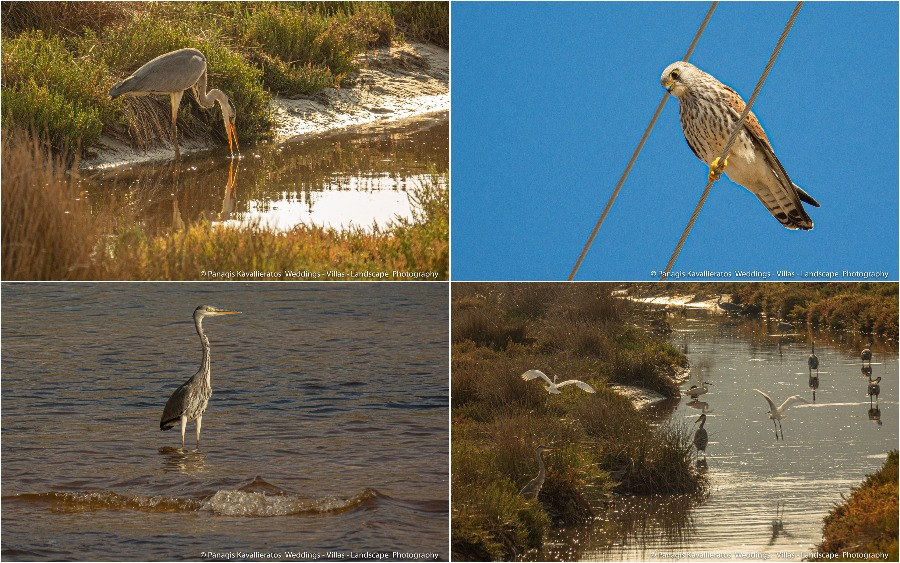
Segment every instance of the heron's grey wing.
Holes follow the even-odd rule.
[[[199,50],[187,48],[175,51],[158,56],[141,67],[128,78],[114,86],[110,92],[111,96],[115,97],[131,93],[137,94],[142,93],[168,94],[175,92],[181,92],[193,86],[198,80],[206,68],[206,59]]]
[[[770,182],[766,187],[769,189],[762,193],[752,190],[759,200],[775,218],[787,228],[809,230],[813,228],[813,222],[806,213],[801,202],[801,192],[808,198],[814,201],[806,192],[798,191],[783,166],[775,155],[772,146],[754,113],[749,112],[742,125],[744,132],[748,134],[756,144],[759,151],[765,158],[778,184],[777,190]],[[740,96],[732,89],[725,86],[728,91],[727,99],[735,119],[739,118],[746,105]]]
[[[184,383],[176,389],[170,397],[165,406],[161,419],[160,426],[161,430],[167,430],[173,427],[180,422],[180,418],[185,411],[189,386],[193,378]]]
[[[770,407],[770,409],[772,413],[776,412],[776,407],[770,397],[763,392],[759,390],[754,388],[753,390],[757,392],[763,396],[768,403]]]
[[[544,379],[547,383],[552,385],[553,383],[546,374],[538,370],[530,370],[522,374],[522,379],[527,381],[533,379],[540,377],[540,378]]]
[[[796,403],[801,403],[808,404],[808,401],[799,395],[795,395],[790,397],[785,400],[779,408],[780,411],[784,411],[791,406]]]

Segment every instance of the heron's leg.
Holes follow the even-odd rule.
[[[202,419],[202,415],[199,415],[196,422],[197,444],[197,448],[199,451],[200,445],[200,438]]]
[[[181,99],[183,95],[183,90],[178,92],[174,92],[170,94],[172,106],[172,127],[173,143],[175,148],[176,160],[180,160],[180,152],[178,143],[176,119]]]
[[[187,416],[182,414],[181,419],[181,429],[182,449],[184,449],[184,441],[186,426],[188,421],[187,420]]]

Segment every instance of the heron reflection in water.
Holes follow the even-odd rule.
[[[211,384],[210,359],[210,347],[208,339],[203,331],[202,322],[205,317],[214,316],[240,314],[239,312],[223,310],[203,304],[195,309],[193,317],[197,332],[201,340],[203,352],[201,367],[196,374],[176,389],[168,400],[161,418],[160,430],[168,430],[180,422],[182,449],[184,448],[184,439],[187,423],[196,420],[196,430],[197,446],[199,450],[202,418],[212,393]]]

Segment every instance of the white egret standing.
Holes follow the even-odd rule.
[[[202,327],[203,317],[212,316],[240,314],[239,312],[222,310],[210,306],[202,305],[195,309],[193,316],[196,330],[201,340],[203,353],[201,366],[197,373],[175,390],[167,402],[162,415],[160,425],[160,430],[168,430],[180,422],[181,428],[182,450],[184,447],[184,439],[187,423],[196,420],[197,446],[199,450],[202,418],[212,393],[211,384],[210,357],[210,345]]]
[[[781,436],[783,441],[783,429],[781,426],[781,420],[786,418],[785,411],[791,406],[796,403],[803,403],[808,404],[808,401],[798,395],[791,396],[783,402],[780,406],[776,407],[775,404],[769,396],[763,392],[754,388],[753,390],[762,395],[770,406],[769,418],[773,420],[773,425],[775,426],[776,438],[778,438],[778,430],[781,428]]]
[[[560,388],[572,384],[589,393],[596,393],[595,389],[590,385],[579,380],[569,380],[557,383],[557,378],[555,375],[552,382],[547,375],[538,370],[529,370],[521,375],[522,379],[526,381],[538,378],[542,378],[547,384],[546,390],[552,394],[561,394]]]

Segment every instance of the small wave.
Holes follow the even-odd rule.
[[[284,516],[288,515],[338,513],[353,509],[377,498],[377,493],[371,489],[366,489],[360,494],[350,498],[330,497],[315,499],[308,499],[293,495],[270,496],[259,492],[235,491],[219,491],[204,502],[203,508],[211,511],[215,514],[229,516],[261,517]]]
[[[34,503],[51,503],[50,510],[57,512],[86,512],[106,510],[126,510],[162,513],[184,513],[206,511],[226,516],[263,517],[309,514],[341,513],[373,502],[380,496],[374,489],[366,489],[357,495],[347,498],[333,496],[311,499],[284,493],[274,495],[250,490],[221,490],[210,496],[195,499],[159,496],[126,495],[108,491],[82,492],[58,492],[18,494],[12,497],[21,502]],[[262,488],[258,482],[256,488]]]

